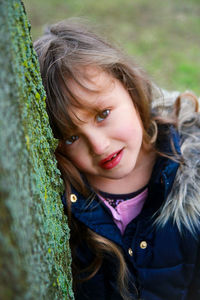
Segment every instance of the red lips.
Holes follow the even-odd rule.
[[[99,162],[99,166],[104,169],[111,169],[115,167],[121,160],[123,153],[123,149],[120,149],[122,150],[113,153],[104,159]]]

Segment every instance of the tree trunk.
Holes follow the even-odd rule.
[[[19,0],[1,0],[0,5],[0,130],[0,256],[0,300],[27,299],[41,299],[50,300],[73,299],[71,269],[71,258],[69,246],[69,231],[66,218],[63,214],[62,204],[59,196],[63,190],[63,186],[53,153],[57,143],[53,138],[45,108],[45,93],[42,85],[37,58],[33,48],[30,33],[30,26],[25,13],[23,5]]]

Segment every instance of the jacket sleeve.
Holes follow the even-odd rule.
[[[84,241],[82,244],[80,244],[76,251],[76,258],[78,265],[81,270],[86,270],[84,271],[83,271],[79,274],[77,274],[78,278],[77,283],[74,288],[75,299],[78,300],[88,300],[92,299],[99,300],[107,300],[107,291],[106,293],[107,288],[105,282],[104,275],[104,269],[102,266],[97,272],[91,279],[87,280],[80,280],[89,276],[91,274],[85,269],[92,263],[93,259],[93,255],[88,247]]]
[[[117,286],[116,281],[112,280],[113,275],[112,277],[108,276],[111,274],[106,274],[105,271],[105,264],[104,266],[100,268],[96,275],[89,280],[80,284],[76,289],[74,293],[75,295],[75,299],[78,300],[122,300],[122,298],[120,294],[119,293]]]
[[[106,289],[104,282],[104,278],[103,273],[99,272],[93,277],[93,278],[89,280],[78,285],[77,286],[74,293],[75,295],[75,299],[78,300],[87,300],[91,299],[100,300],[107,300],[107,296]]]
[[[110,260],[104,260],[100,268],[96,274],[90,279],[86,281],[81,282],[77,284],[74,290],[75,298],[77,300],[123,300],[119,293],[116,281],[116,277],[115,268],[117,269],[119,265],[113,265],[113,261],[109,259]],[[79,252],[78,254],[80,263],[80,267],[86,267],[91,258],[88,251],[80,251],[81,249],[79,248]],[[81,274],[81,277],[84,278],[84,274]],[[83,250],[83,246],[82,249]]]

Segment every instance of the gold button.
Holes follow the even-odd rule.
[[[70,197],[70,201],[74,203],[77,201],[77,196],[75,194],[71,194]]]
[[[131,248],[129,248],[128,251],[129,255],[132,256],[133,256],[133,252]]]
[[[142,241],[140,244],[140,248],[142,249],[146,249],[147,247],[147,242],[146,241]]]

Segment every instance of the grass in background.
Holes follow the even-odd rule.
[[[199,95],[200,91],[200,7],[199,0],[150,0],[103,0],[99,1],[91,0],[50,0],[46,1],[36,0],[24,0],[25,7],[32,26],[32,34],[34,39],[41,35],[45,24],[50,24],[71,17],[85,17],[100,27],[100,31],[106,34],[109,39],[122,46],[128,54],[132,55],[158,85],[169,90],[180,90],[178,91],[192,90]]]

